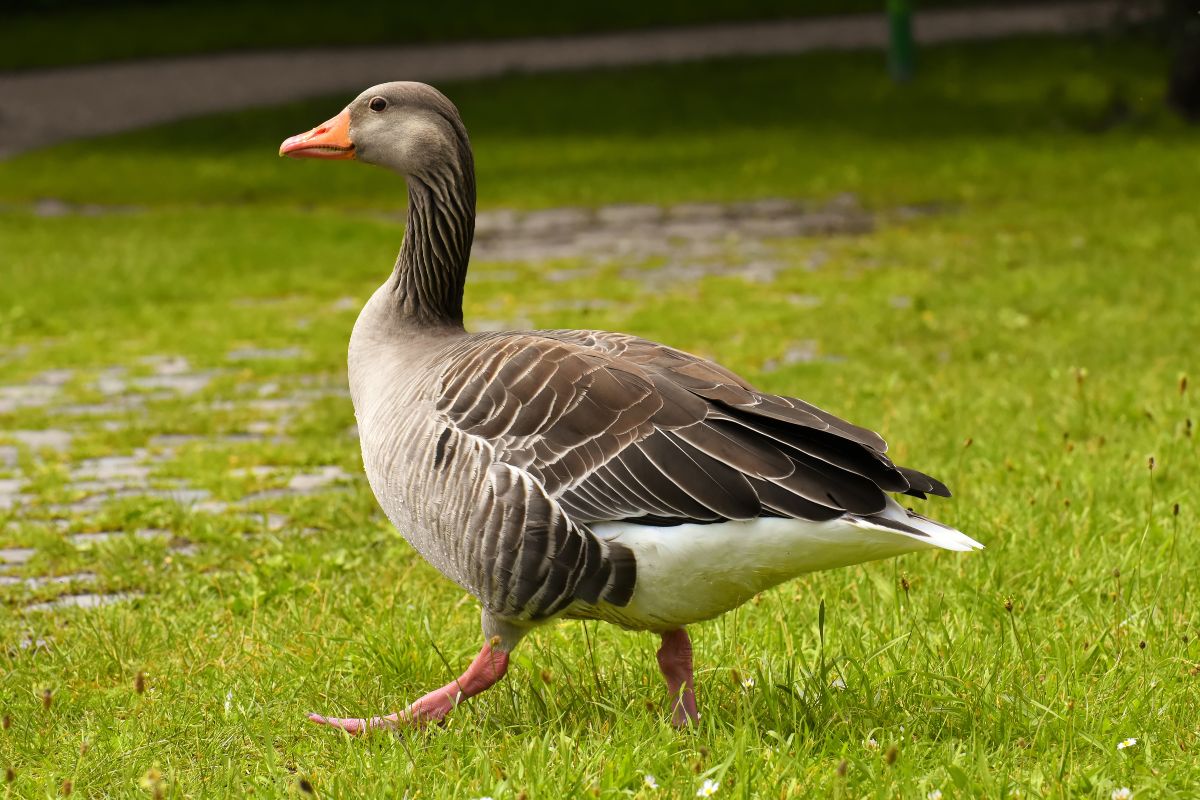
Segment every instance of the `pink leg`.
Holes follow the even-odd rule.
[[[683,727],[698,722],[699,716],[696,705],[691,642],[685,630],[682,628],[662,634],[662,644],[657,653],[658,664],[666,681],[672,710],[672,723],[677,727]]]
[[[420,726],[428,722],[441,721],[459,702],[476,695],[491,687],[505,675],[509,661],[509,653],[494,649],[490,643],[484,645],[481,651],[464,673],[457,679],[415,701],[402,713],[367,719],[328,717],[316,714],[309,714],[309,719],[315,723],[333,726],[354,735],[373,729],[397,729],[403,724]]]

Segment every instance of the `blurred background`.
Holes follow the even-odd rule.
[[[0,11],[0,712],[0,759],[16,794],[283,796],[305,793],[498,797],[636,796],[648,771],[678,796],[692,796],[701,773],[739,796],[995,796],[1186,797],[1197,784],[1199,621],[1186,577],[1197,558],[1193,359],[1199,289],[1200,7],[1194,2],[1021,2],[865,0],[522,3],[8,0]],[[802,397],[887,436],[896,459],[945,479],[957,497],[922,509],[989,545],[977,559],[922,555],[798,580],[694,635],[713,727],[684,742],[658,724],[652,650],[643,638],[606,628],[555,627],[521,650],[509,693],[481,698],[467,729],[363,748],[307,730],[301,712],[393,708],[474,651],[478,619],[469,602],[414,554],[380,514],[363,477],[345,377],[346,338],[364,300],[388,276],[405,230],[402,179],[362,164],[278,159],[280,141],[328,119],[368,85],[397,78],[433,82],[459,106],[475,147],[480,209],[465,311],[468,329],[593,328],[628,331],[718,359],[766,390]]]

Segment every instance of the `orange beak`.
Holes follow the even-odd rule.
[[[341,159],[354,159],[354,145],[349,136],[350,114],[347,108],[331,119],[307,132],[287,138],[280,146],[279,155],[297,158]]]

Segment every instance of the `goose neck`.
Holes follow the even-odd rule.
[[[409,200],[406,230],[394,273],[393,289],[398,313],[407,321],[425,327],[453,327],[461,329],[463,324],[462,301],[475,221],[475,189],[473,171],[469,163],[461,163],[430,174],[408,177]]]

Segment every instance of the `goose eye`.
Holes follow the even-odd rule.
[[[368,105],[370,109],[375,112],[382,112],[387,106],[387,101],[381,97],[375,97],[370,100]]]

